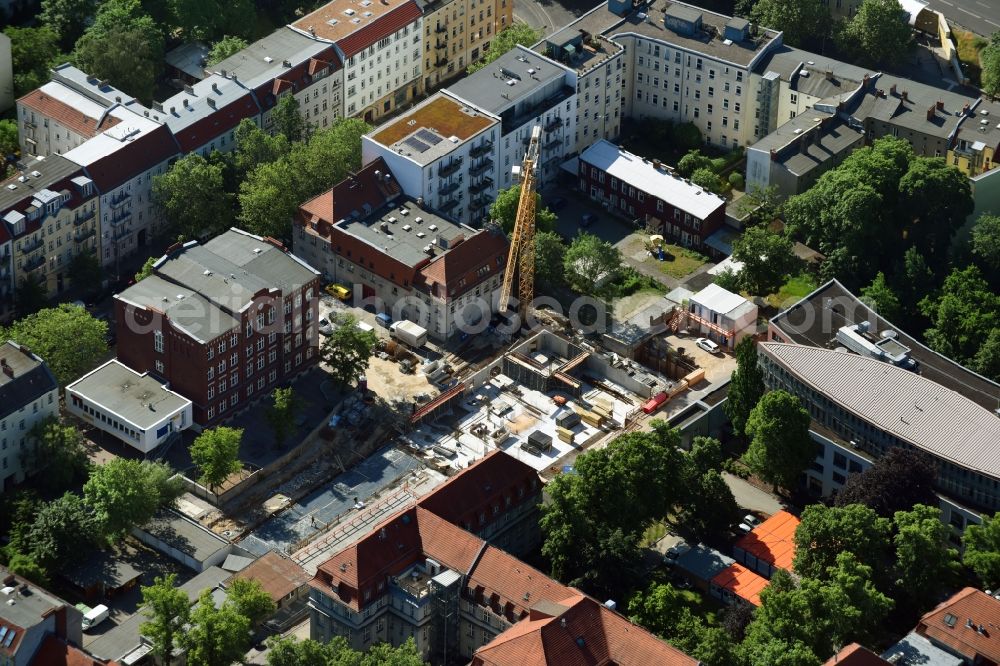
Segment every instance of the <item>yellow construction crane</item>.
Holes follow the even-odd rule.
[[[499,301],[499,310],[501,314],[507,312],[509,308],[515,272],[519,274],[519,309],[524,323],[534,292],[535,249],[534,241],[536,208],[535,181],[535,168],[539,153],[541,127],[536,125],[532,128],[530,141],[520,169],[521,188],[508,259],[504,275]],[[517,167],[513,167],[517,177]]]

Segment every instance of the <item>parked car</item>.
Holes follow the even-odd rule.
[[[550,211],[555,212],[560,210],[565,207],[567,202],[565,198],[560,196],[561,197],[555,197],[550,200],[546,203],[546,206]]]
[[[759,525],[761,521],[755,514],[750,513],[743,517],[742,522],[743,522],[753,527],[755,527]]]
[[[718,354],[720,351],[720,347],[714,342],[706,338],[700,338],[702,337],[696,339],[696,345],[700,348],[709,353],[714,354]]]
[[[326,317],[319,319],[318,325],[318,329],[321,334],[326,335],[331,335],[333,332],[335,327]]]
[[[584,213],[581,218],[580,226],[585,228],[590,226],[596,220],[596,216],[590,213]]]
[[[755,528],[745,522],[741,522],[738,526],[738,531],[742,534],[749,534]]]
[[[678,558],[689,550],[690,550],[691,546],[685,542],[681,541],[668,549],[665,554],[663,560],[664,564],[671,566],[675,564]]]

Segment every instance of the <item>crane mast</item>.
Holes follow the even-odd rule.
[[[508,258],[499,299],[499,313],[506,313],[509,309],[515,273],[519,276],[518,286],[519,308],[523,321],[528,313],[529,305],[534,295],[535,248],[534,240],[536,213],[535,179],[535,169],[539,153],[541,127],[536,125],[532,128],[530,141],[521,166],[521,188]]]

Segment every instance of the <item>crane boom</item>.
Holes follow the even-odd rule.
[[[536,207],[535,184],[535,168],[539,153],[541,127],[536,125],[532,129],[529,144],[521,166],[521,187],[509,254],[502,284],[498,306],[501,313],[506,312],[509,308],[515,273],[519,274],[519,285],[518,296],[520,300],[519,308],[522,314],[527,314],[527,310],[534,295],[535,244],[534,244]]]

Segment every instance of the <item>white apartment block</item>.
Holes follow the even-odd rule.
[[[34,442],[30,432],[35,425],[50,417],[58,417],[59,407],[58,383],[42,359],[11,341],[0,344],[0,492],[6,491],[44,464],[34,454]]]
[[[488,207],[497,196],[500,128],[500,118],[468,105],[443,90],[410,111],[383,125],[362,138],[362,163],[368,165],[381,157],[390,168],[392,175],[407,196],[423,200],[423,205],[463,224],[479,226],[488,215]]]

